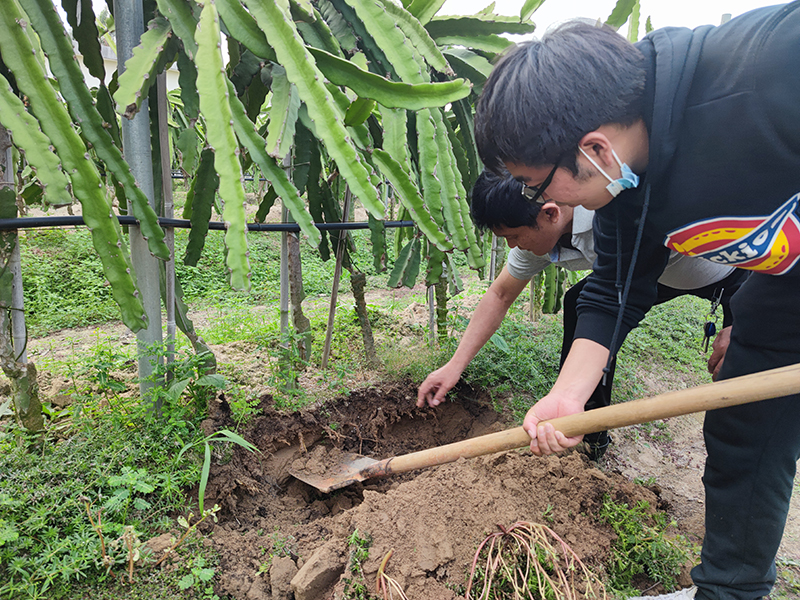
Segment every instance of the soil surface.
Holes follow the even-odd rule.
[[[220,521],[209,534],[221,557],[219,591],[241,600],[274,599],[320,600],[342,598],[348,585],[348,539],[354,532],[371,538],[369,557],[362,565],[365,579],[372,587],[382,559],[393,550],[385,572],[398,582],[410,600],[440,600],[461,598],[476,548],[487,535],[521,520],[547,525],[572,548],[581,561],[595,570],[608,559],[614,532],[594,518],[605,495],[630,505],[641,500],[676,517],[678,532],[699,543],[702,537],[702,489],[699,482],[703,445],[666,454],[646,434],[621,431],[602,465],[597,465],[578,452],[559,457],[538,458],[525,451],[511,451],[351,485],[327,495],[289,475],[289,468],[303,468],[319,474],[342,457],[341,452],[353,452],[380,459],[457,441],[511,427],[492,409],[488,398],[464,386],[458,390],[457,399],[431,410],[415,408],[416,388],[408,382],[363,389],[308,411],[289,415],[272,410],[269,396],[262,400],[263,415],[253,421],[243,435],[262,451],[261,457],[236,448],[224,463],[213,466],[205,503],[218,502],[222,508]],[[212,418],[204,424],[209,431],[226,426],[228,409],[222,398]],[[690,416],[675,420],[693,445],[701,424]],[[663,591],[656,581],[637,581],[642,590]],[[632,482],[634,477],[654,477],[658,484],[647,486]],[[688,564],[680,581],[689,586]],[[664,468],[664,461],[680,461]]]

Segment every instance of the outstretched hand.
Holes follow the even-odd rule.
[[[418,390],[418,396],[416,405],[421,408],[427,405],[433,407],[437,406],[445,400],[446,395],[456,384],[460,378],[461,374],[461,370],[452,366],[448,363],[439,369],[431,373],[420,386]]]
[[[531,438],[530,448],[532,453],[538,456],[547,455],[563,451],[578,444],[584,436],[567,437],[561,432],[556,430],[552,424],[543,422],[554,418],[578,413],[584,411],[582,406],[575,407],[575,402],[567,396],[558,392],[551,391],[548,395],[539,400],[527,413],[522,426]]]

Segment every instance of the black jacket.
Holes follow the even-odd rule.
[[[578,303],[579,321],[575,337],[588,338],[610,348],[624,286],[632,262],[636,263],[622,313],[620,331],[613,349],[617,350],[628,331],[639,323],[656,298],[656,282],[666,263],[670,249],[759,272],[792,277],[800,275],[800,209],[800,1],[792,4],[757,9],[718,27],[706,26],[697,29],[669,28],[654,31],[636,45],[646,58],[645,119],[650,138],[648,170],[637,189],[627,190],[597,212],[594,221],[597,262]],[[644,203],[648,209],[638,251],[634,252]]]

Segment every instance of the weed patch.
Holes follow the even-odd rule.
[[[97,398],[77,398],[72,408],[71,430],[68,438],[26,442],[12,425],[0,433],[0,472],[4,473],[0,509],[0,598],[70,598],[72,586],[89,579],[103,583],[127,571],[129,580],[138,561],[141,541],[174,525],[169,515],[185,513],[186,490],[207,478],[211,455],[210,443],[218,438],[239,443],[232,432],[218,432],[215,438],[204,437],[197,424],[206,414],[205,400],[197,401],[207,384],[200,369],[202,356],[173,363],[174,380],[170,387],[155,387],[154,397],[162,400],[160,417],[151,409],[151,402],[124,400],[100,410]],[[195,531],[199,521],[187,517],[184,538]],[[202,466],[194,447],[204,447]]]
[[[664,512],[653,512],[647,502],[638,502],[632,507],[614,502],[606,495],[599,516],[600,520],[610,525],[618,537],[612,546],[612,557],[607,566],[610,587],[624,595],[624,597],[637,594],[634,583],[638,577],[643,576],[650,580],[661,584],[669,591],[676,588],[681,568],[691,557],[691,549],[687,540],[681,536],[669,537],[666,532],[669,527],[675,524],[669,522]]]
[[[347,541],[348,545],[348,562],[344,579],[344,583],[343,598],[347,600],[368,600],[370,596],[365,580],[362,566],[369,556],[369,548],[373,541],[369,534],[361,533],[357,528],[349,537]]]

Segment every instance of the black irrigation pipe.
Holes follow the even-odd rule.
[[[85,224],[82,216],[57,216],[55,217],[31,217],[0,219],[0,231],[23,229],[74,226],[81,226]],[[248,231],[283,232],[300,232],[300,227],[295,223],[247,223]],[[343,230],[359,230],[369,228],[369,222],[346,222],[342,223],[315,223],[316,227],[321,231],[330,230],[338,231]],[[191,224],[190,220],[159,217],[158,222],[162,227],[185,228],[191,229]],[[387,228],[398,228],[411,227],[415,225],[413,221],[383,221],[383,226]],[[117,216],[121,225],[138,225],[137,219],[132,216]],[[208,223],[208,229],[213,230],[226,230],[225,223],[213,221]]]

